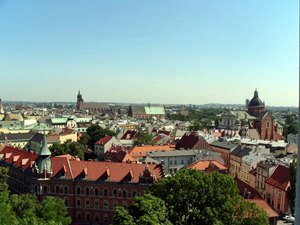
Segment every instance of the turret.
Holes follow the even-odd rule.
[[[41,148],[39,152],[38,159],[38,173],[40,177],[47,178],[52,175],[52,171],[51,154],[50,150],[48,148],[45,134],[44,134]]]

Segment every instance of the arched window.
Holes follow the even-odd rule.
[[[48,188],[45,184],[43,187],[43,193],[46,194],[48,193]]]
[[[103,193],[104,191],[104,196],[108,196],[108,191],[109,190],[105,189],[104,189]]]
[[[59,193],[59,188],[58,184],[55,188],[55,192],[58,193]]]
[[[86,195],[89,195],[90,193],[90,191],[88,187],[86,187]]]
[[[64,186],[64,193],[67,194],[68,192],[68,186]]]
[[[80,187],[77,187],[76,191],[77,195],[80,195],[81,189],[80,191]]]
[[[96,196],[98,196],[99,192],[98,194],[98,188],[95,188],[95,192],[94,190]]]
[[[113,197],[117,197],[117,190],[115,188],[113,191]]]
[[[122,194],[123,192],[122,196],[123,194],[123,198],[127,198],[127,191],[125,190],[123,190]]]

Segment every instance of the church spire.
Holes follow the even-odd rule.
[[[43,137],[41,149],[40,149],[38,157],[38,173],[42,175],[40,176],[43,176],[43,178],[48,178],[52,173],[52,166],[51,157],[51,153],[47,146],[46,136],[47,135],[43,134]]]

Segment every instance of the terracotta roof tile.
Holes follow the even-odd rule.
[[[110,139],[111,141],[112,136],[106,136],[100,139],[94,144],[99,145],[100,145],[104,146]]]
[[[137,159],[142,157],[146,157],[148,152],[153,151],[151,152],[160,151],[172,151],[174,150],[173,146],[167,145],[146,145],[144,146],[135,146],[131,151],[130,149],[129,155],[134,158]]]
[[[266,183],[270,185],[274,186],[280,189],[286,191],[289,186],[290,182],[289,181],[290,170],[289,168],[282,165],[278,165],[274,172],[273,173],[270,177],[266,179]]]

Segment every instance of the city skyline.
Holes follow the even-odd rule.
[[[298,2],[293,0],[288,2],[260,1],[243,2],[235,0],[223,2],[190,1],[182,2],[178,0],[170,1],[98,1],[89,2],[83,1],[64,1],[45,2],[29,1],[24,2],[12,1],[0,1],[0,20],[5,22],[0,24],[0,77],[3,83],[0,94],[3,101],[75,102],[77,93],[80,88],[85,101],[106,102],[180,104],[205,104],[212,103],[235,104],[244,104],[246,98],[251,99],[256,88],[261,99],[269,106],[298,106]]]

